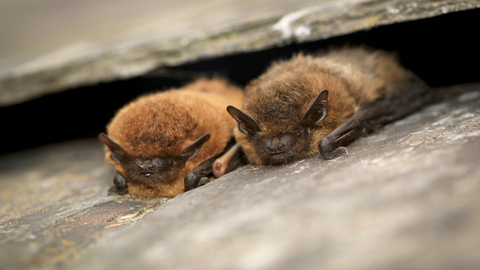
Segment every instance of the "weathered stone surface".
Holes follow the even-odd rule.
[[[480,4],[479,0],[421,0],[415,1],[403,0],[371,1],[363,0],[279,1],[275,0],[247,1],[230,0],[222,1],[154,1],[150,0],[134,1],[104,1],[101,7],[97,1],[55,1],[45,0],[37,4],[44,9],[34,9],[31,2],[11,1],[0,5],[0,35],[3,39],[0,49],[0,106],[16,103],[68,88],[133,77],[165,65],[176,65],[203,58],[216,57],[228,54],[253,51],[296,41],[310,41],[341,35],[382,25],[430,17],[457,11],[478,8]]]
[[[164,203],[166,199],[140,199],[132,197],[107,197],[106,192],[112,181],[113,170],[103,162],[103,148],[95,139],[53,145],[0,157],[0,269],[214,269],[480,269],[480,236],[477,231],[480,226],[480,166],[480,84],[457,86],[476,90],[449,102],[431,106],[360,139],[349,146],[349,156],[330,161],[315,157],[284,166],[246,166],[198,189],[180,195]]]
[[[107,164],[103,164],[102,146],[99,142],[90,140],[67,143],[43,147],[38,149],[0,157],[0,269],[37,269],[54,268],[81,255],[85,249],[104,237],[140,219],[161,205],[166,199],[144,199],[129,197],[107,196],[107,190],[111,183],[113,171]]]

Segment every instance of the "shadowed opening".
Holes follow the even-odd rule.
[[[1,154],[17,151],[46,144],[81,138],[93,138],[105,130],[105,126],[119,108],[129,101],[139,95],[157,90],[164,90],[186,84],[197,77],[218,75],[224,76],[241,87],[261,74],[272,60],[289,57],[296,52],[309,52],[330,46],[365,44],[377,48],[396,51],[400,54],[402,63],[421,77],[431,86],[442,86],[479,81],[477,65],[480,59],[480,52],[477,47],[476,32],[480,10],[471,10],[449,14],[427,19],[390,25],[319,41],[286,45],[255,52],[238,54],[211,59],[206,59],[178,66],[158,69],[141,77],[67,90],[61,93],[53,94],[19,104],[0,108],[2,119],[2,141]]]

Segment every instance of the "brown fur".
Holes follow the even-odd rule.
[[[396,90],[406,79],[406,70],[401,67],[393,55],[382,51],[374,51],[363,48],[347,48],[331,51],[322,55],[307,55],[299,54],[289,60],[276,62],[262,75],[247,86],[242,110],[257,120],[261,130],[257,136],[262,137],[275,137],[288,132],[294,132],[299,129],[299,125],[303,114],[321,91],[325,89],[329,90],[328,103],[328,115],[311,130],[308,130],[309,137],[298,141],[301,145],[297,147],[295,154],[285,163],[319,154],[318,145],[319,141],[348,119],[362,104],[374,102],[378,97],[386,95]],[[237,129],[235,131],[236,140],[240,143],[250,162],[257,164],[270,164],[264,160],[255,142],[247,135]]]
[[[129,183],[127,168],[110,159],[111,151],[105,146],[105,160],[113,166],[125,177],[128,184],[128,193],[150,197],[162,196],[173,197],[185,191],[184,180],[186,174],[191,171],[204,161],[221,153],[232,136],[236,122],[228,114],[225,109],[227,105],[234,104],[241,105],[243,94],[240,89],[228,84],[223,80],[213,79],[215,80],[200,79],[180,89],[152,94],[141,97],[122,108],[106,127],[109,137],[122,146],[128,156],[149,159],[153,157],[179,158],[182,153],[182,149],[206,133],[212,134],[210,138],[203,146],[192,160],[185,162],[184,166],[180,166],[173,175],[173,179],[166,179],[160,183]]]

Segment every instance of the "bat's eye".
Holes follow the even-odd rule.
[[[301,135],[301,132],[297,132],[296,135],[297,137],[301,137],[302,133]]]
[[[173,160],[169,159],[167,161],[169,165],[173,165]]]

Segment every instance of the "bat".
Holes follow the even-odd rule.
[[[431,88],[415,74],[401,66],[393,53],[361,47],[336,49],[313,55],[298,54],[288,60],[278,61],[272,64],[265,73],[247,85],[244,100],[241,109],[231,105],[227,109],[230,115],[236,120],[238,125],[235,131],[235,136],[249,161],[256,164],[285,164],[319,154],[328,160],[348,154],[346,145],[362,134],[374,130],[379,126],[404,116],[433,101]]]
[[[105,160],[115,168],[117,172],[114,178],[114,186],[110,188],[109,194],[115,193],[122,194],[128,193],[140,196],[151,197],[172,197],[206,183],[205,177],[212,174],[213,162],[222,154],[229,143],[233,138],[233,131],[237,123],[229,115],[225,109],[230,104],[242,105],[243,91],[221,79],[200,79],[181,88],[143,96],[128,104],[119,110],[107,126],[107,134],[101,133],[98,138],[105,146]]]
[[[242,162],[242,157],[240,149],[240,145],[236,142],[229,150],[225,152],[225,154],[214,161],[212,169],[213,170],[213,174],[217,177],[219,177],[223,175],[227,172],[232,170],[235,167]]]

